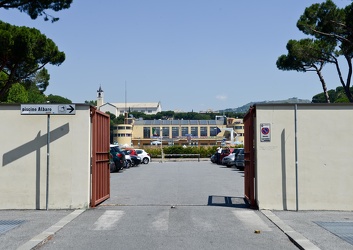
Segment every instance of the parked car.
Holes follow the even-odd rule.
[[[163,143],[160,141],[153,141],[152,140],[151,145],[160,145]]]
[[[218,160],[220,160],[219,164],[223,164],[222,163],[223,158],[231,154],[234,150],[234,148],[226,148],[222,149],[222,151],[220,155],[220,159]]]
[[[140,149],[135,149],[136,152],[139,157],[140,157],[143,164],[148,164],[151,160],[150,154],[145,151],[146,150]]]
[[[115,145],[111,144],[110,147],[110,152],[111,160],[114,164],[110,164],[110,171],[112,172],[116,172],[122,169],[125,165],[125,156],[124,154],[118,145]],[[114,166],[115,165],[115,168]]]
[[[233,150],[233,153],[229,154],[229,155],[224,157],[222,160],[222,165],[226,165],[224,166],[230,167],[234,165],[235,165],[235,157],[236,159],[235,154]]]
[[[122,153],[123,153],[125,157],[124,168],[130,168],[132,166],[132,162],[131,158],[129,154],[126,153],[128,152],[122,151]]]
[[[216,154],[213,154],[210,158],[210,159],[212,163],[216,163],[217,159]]]
[[[127,167],[133,167],[139,165],[141,162],[141,158],[139,156],[133,155],[131,154],[131,150],[128,150],[127,149],[123,150],[123,151],[125,155],[126,158],[127,156],[129,166]]]
[[[245,165],[244,158],[244,149],[242,148],[237,154],[236,156],[235,165],[239,170],[244,170]]]
[[[110,169],[110,173],[117,172],[120,170],[120,168],[119,170],[114,162],[112,153],[110,153],[109,165]]]
[[[138,155],[135,149],[131,148],[123,148],[123,150],[131,151],[129,153],[129,155],[133,155],[138,156]]]

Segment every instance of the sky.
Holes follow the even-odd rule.
[[[311,100],[314,95],[322,92],[322,87],[316,74],[312,72],[280,71],[276,66],[276,61],[280,55],[287,54],[286,45],[290,39],[309,38],[297,29],[296,23],[307,6],[324,1],[298,0],[239,1],[235,0],[107,0],[98,2],[90,0],[74,0],[70,8],[59,12],[46,11],[52,15],[61,19],[57,22],[44,21],[42,17],[32,20],[28,15],[17,10],[8,10],[0,9],[0,20],[19,26],[34,27],[54,41],[58,48],[66,54],[66,59],[61,66],[47,66],[50,76],[50,83],[45,94],[59,95],[69,99],[74,103],[83,103],[87,100],[96,100],[98,90],[100,86],[104,92],[104,102],[116,103],[143,102],[161,102],[162,111],[194,111],[219,110],[239,107],[251,102],[282,100],[294,97]],[[323,71],[323,75],[329,90],[340,86],[337,75],[333,67],[327,66]],[[333,0],[338,7],[344,7],[352,3],[352,0]]]

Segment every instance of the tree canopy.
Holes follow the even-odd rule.
[[[349,101],[353,103],[353,97],[350,89],[352,73],[353,40],[353,3],[343,8],[338,8],[331,0],[327,0],[320,4],[314,4],[307,8],[301,16],[297,23],[297,27],[305,34],[312,36],[316,39],[335,46],[335,50],[326,61],[335,65],[338,75],[341,84]],[[347,65],[348,71],[347,69],[346,80],[343,76],[340,63],[338,59],[339,56],[343,56]]]
[[[329,63],[335,65],[339,80],[343,88],[349,102],[353,102],[353,97],[350,89],[352,73],[353,39],[353,3],[343,8],[339,8],[334,4],[332,0],[326,0],[326,2],[314,4],[306,8],[304,12],[300,17],[297,23],[298,29],[307,35],[311,36],[311,39],[303,39],[298,41],[290,40],[287,45],[288,54],[280,56],[276,63],[278,68],[282,70],[295,70],[301,72],[316,71],[323,88],[326,102],[330,102],[330,97],[322,73],[324,65]],[[347,70],[346,79],[343,78],[343,73],[341,69],[342,60],[339,60],[339,57],[343,57],[347,65]]]
[[[35,83],[39,89],[44,92],[49,83],[49,75],[44,67],[48,64],[59,65],[65,60],[65,56],[64,52],[61,52],[53,41],[42,34],[37,29],[33,28],[14,26],[0,21],[0,71],[2,74],[0,78],[0,101],[5,101],[9,90],[14,83],[22,83],[28,87]]]
[[[320,40],[308,39],[303,39],[298,41],[296,40],[291,40],[288,42],[286,47],[288,51],[288,55],[281,55],[278,59],[276,63],[278,69],[285,70],[295,70],[299,72],[315,71],[319,78],[322,85],[323,90],[326,97],[326,102],[330,103],[330,99],[327,90],[326,84],[321,72],[325,64],[330,61],[330,57],[334,57],[335,43],[332,43]]]
[[[46,10],[52,10],[56,12],[61,10],[70,8],[72,0],[31,0],[33,1],[25,0],[4,0],[0,2],[0,8],[9,9],[16,9],[29,15],[32,19],[36,19],[39,16],[44,16],[45,21],[51,19],[52,23],[60,19],[55,17],[54,17],[46,12]]]

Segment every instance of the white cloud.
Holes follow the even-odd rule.
[[[217,94],[216,99],[223,101],[227,99],[228,97],[225,95],[218,95]]]

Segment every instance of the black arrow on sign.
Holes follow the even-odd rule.
[[[74,106],[73,108],[70,104],[69,106],[71,107],[66,109],[71,111],[68,113],[72,113],[74,110]]]

